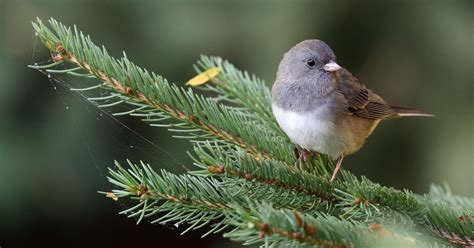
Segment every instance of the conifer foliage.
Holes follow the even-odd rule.
[[[307,164],[299,165],[290,142],[276,124],[271,112],[270,91],[263,81],[238,69],[222,58],[202,56],[195,66],[197,72],[205,76],[207,71],[219,72],[206,83],[192,88],[179,86],[129,61],[125,54],[119,59],[110,56],[104,47],[99,47],[75,27],[69,28],[52,19],[46,24],[38,19],[32,24],[45,46],[51,51],[52,59],[49,63],[30,65],[35,69],[52,74],[66,74],[76,77],[94,78],[97,84],[70,90],[96,93],[89,101],[101,108],[123,105],[125,110],[113,114],[133,116],[152,126],[167,128],[175,137],[188,139],[195,147],[188,153],[194,161],[194,170],[178,175],[162,170],[157,171],[144,162],[115,163],[109,170],[109,179],[112,189],[102,193],[114,200],[127,198],[136,204],[120,213],[137,220],[160,224],[178,224],[183,234],[191,231],[200,232],[204,236],[219,233],[228,238],[246,244],[292,247],[375,247],[392,246],[415,247],[474,246],[474,199],[453,195],[447,187],[433,186],[429,193],[421,195],[380,185],[364,177],[359,178],[344,170],[334,183],[327,181],[335,164],[325,156],[312,156]],[[203,97],[200,91],[212,92]]]

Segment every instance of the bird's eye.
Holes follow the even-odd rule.
[[[315,66],[316,62],[312,59],[308,59],[306,62],[308,66],[312,67]]]

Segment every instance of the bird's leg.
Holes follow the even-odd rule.
[[[305,162],[307,162],[310,157],[311,157],[312,153],[309,151],[305,149],[303,149],[302,154],[302,160]]]
[[[301,157],[301,148],[297,145],[295,145],[294,148],[294,149],[293,151],[295,156],[299,161]]]
[[[298,161],[298,167],[301,169],[303,167],[304,153],[304,149],[303,149],[298,146],[296,147],[295,148],[295,154],[297,155]]]
[[[342,154],[338,159],[336,165],[336,167],[331,177],[330,182],[333,182],[335,179],[337,175],[339,170],[340,170],[344,157]]]
[[[294,149],[295,156],[297,157],[298,161],[299,168],[301,168],[303,167],[303,163],[306,162],[309,156],[309,152],[305,149],[302,148],[297,145],[296,145]]]

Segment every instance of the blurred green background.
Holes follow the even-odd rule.
[[[407,188],[419,193],[426,192],[430,184],[447,182],[456,194],[473,196],[474,152],[473,72],[474,64],[474,1],[185,1],[13,1],[0,0],[0,247],[43,246],[66,246],[70,247],[103,245],[120,247],[144,245],[157,247],[191,244],[195,247],[221,247],[233,244],[219,237],[200,239],[198,233],[179,236],[175,226],[135,225],[134,220],[116,214],[127,205],[118,204],[95,192],[110,189],[106,182],[107,168],[115,159],[122,161],[127,158],[137,161],[141,159],[155,167],[180,172],[193,166],[184,152],[192,147],[186,142],[174,139],[163,129],[149,127],[132,118],[119,118],[129,129],[62,87],[62,81],[49,81],[45,75],[26,67],[30,63],[46,61],[50,56],[33,32],[30,22],[38,16],[44,20],[53,17],[69,26],[75,24],[98,44],[104,44],[112,55],[120,56],[123,49],[132,61],[168,78],[172,82],[181,84],[194,75],[192,65],[202,54],[222,56],[238,66],[265,79],[270,86],[283,53],[299,41],[310,38],[318,38],[327,42],[337,54],[339,64],[349,69],[362,81],[392,104],[415,107],[436,114],[436,119],[416,118],[388,121],[379,126],[362,150],[345,161],[345,168],[388,186]]]

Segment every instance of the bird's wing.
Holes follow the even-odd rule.
[[[336,75],[339,82],[338,86],[338,90],[344,97],[347,103],[346,113],[368,119],[388,119],[398,117],[397,112],[388,105],[381,97],[374,93],[363,84],[355,77],[351,73],[344,69],[341,69]]]

